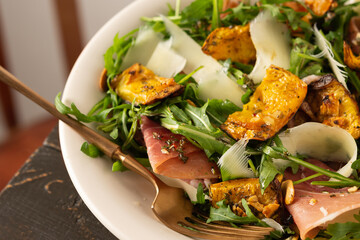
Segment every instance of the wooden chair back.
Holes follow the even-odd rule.
[[[83,43],[81,36],[78,12],[76,0],[53,0],[53,7],[54,5],[58,26],[60,33],[63,51],[65,53],[67,72],[68,74],[72,67],[83,47]],[[18,117],[15,110],[16,107],[13,94],[11,90],[8,86],[0,82],[0,110],[5,119],[6,127],[10,132],[18,128]],[[1,14],[0,17],[0,65],[7,69],[11,72],[7,65],[4,50],[4,41],[1,26]]]

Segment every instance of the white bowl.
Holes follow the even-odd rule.
[[[84,140],[75,132],[60,121],[59,127],[60,143],[65,164],[73,184],[86,205],[105,227],[117,237],[123,240],[128,239],[190,239],[167,228],[156,219],[150,208],[155,192],[151,184],[133,172],[111,172],[112,165],[110,160],[105,158],[90,158],[81,152],[80,148]],[[82,112],[86,113],[98,101],[104,96],[98,87],[98,80],[104,65],[103,60],[103,54],[112,44],[113,39],[117,32],[121,36],[136,28],[141,24],[140,17],[144,16],[151,17],[160,14],[166,14],[168,10],[167,3],[171,1],[174,6],[175,1],[167,0],[137,0],[125,8],[106,23],[91,40],[84,49],[75,64],[68,78],[63,94],[63,102],[68,105],[73,101]],[[182,5],[189,4],[192,0],[183,0]]]

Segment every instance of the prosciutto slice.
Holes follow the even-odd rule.
[[[150,163],[154,172],[158,174],[173,178],[184,179],[211,179],[220,177],[220,172],[215,162],[210,162],[203,150],[198,148],[192,144],[182,135],[172,133],[171,131],[163,127],[159,124],[151,120],[145,116],[142,116],[141,121],[142,121],[141,128],[147,150]]]
[[[311,238],[312,239],[316,236],[321,229],[325,228],[329,224],[337,222],[347,222],[356,221],[353,215],[359,213],[360,207],[360,192],[350,193],[346,192],[342,193],[320,193],[297,189],[295,189],[295,197],[294,201],[291,205],[287,205],[288,210],[292,216],[300,232],[301,239]]]
[[[301,239],[311,238],[312,239],[317,235],[320,230],[325,228],[329,224],[337,222],[344,222],[355,221],[353,215],[359,213],[360,209],[360,192],[349,193],[347,188],[339,189],[329,188],[331,187],[315,186],[310,184],[311,181],[326,181],[330,179],[325,176],[321,176],[308,181],[295,185],[295,195],[293,203],[286,206],[287,209],[292,216],[299,230]],[[284,178],[295,181],[306,177],[315,174],[315,172],[306,168],[300,167],[298,172],[296,174],[292,174],[289,170],[285,171]],[[324,163],[320,161],[312,159],[308,159],[307,161],[322,168],[335,171]]]

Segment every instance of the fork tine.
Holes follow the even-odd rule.
[[[265,235],[270,234],[270,232],[274,230],[273,228],[269,227],[265,227],[246,225],[242,225],[241,228],[235,228],[227,223],[223,222],[213,222],[210,224],[206,223],[206,222],[208,218],[209,217],[200,212],[195,210],[193,213],[193,217],[190,218],[191,220],[192,221],[199,225],[201,224],[205,226],[206,227],[210,227],[214,228],[215,225],[217,229],[222,229],[223,231],[227,230],[230,233],[237,231],[240,233],[246,232],[245,234],[256,232],[258,233],[261,232],[261,234]]]
[[[230,240],[258,240],[263,239],[266,234],[262,233],[254,234],[249,233],[249,231],[235,231],[231,232],[225,231],[224,232],[219,229],[214,228],[204,227],[204,225],[210,225],[208,224],[204,224],[201,226],[199,226],[189,222],[179,222],[180,225],[189,229],[193,229],[192,232],[197,234],[199,238],[205,239],[209,239]]]
[[[263,236],[269,234],[273,229],[269,227],[262,227],[254,226],[244,225],[244,228],[237,228],[230,226],[215,224],[214,223],[210,224],[206,223],[199,219],[195,218],[186,218],[187,221],[200,227],[208,228],[210,232],[212,229],[214,233],[233,234],[242,234],[248,236],[259,236],[259,235]]]
[[[191,226],[188,224],[184,222],[178,222],[177,226],[172,226],[172,229],[184,235],[198,239],[218,240],[246,240],[240,236],[232,235],[233,236],[216,234],[207,233],[202,231],[202,228],[196,229],[198,227]],[[248,240],[259,240],[257,239],[245,239]]]
[[[227,239],[243,239],[252,240],[263,239],[265,235],[268,235],[274,229],[270,228],[265,228],[259,227],[252,229],[245,229],[237,228],[226,226],[214,224],[208,224],[198,219],[192,218],[186,218],[186,222],[179,222],[182,226],[193,229],[200,232],[207,234],[206,236],[212,235],[216,235],[221,236],[220,239],[223,239],[226,235]]]
[[[256,226],[246,225],[241,226],[245,229],[253,230],[258,231],[262,231],[260,230],[264,229],[264,227]],[[273,229],[270,227],[269,226],[270,231],[271,231],[275,230]]]

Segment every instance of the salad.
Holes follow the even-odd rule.
[[[69,108],[60,102],[60,94],[55,101],[60,112],[73,115],[81,122],[94,122],[96,126],[144,165],[150,168],[167,184],[180,184],[196,207],[206,214],[208,222],[223,221],[232,225],[251,224],[275,228],[268,239],[294,238],[359,239],[359,193],[357,140],[359,136],[359,113],[357,102],[359,89],[357,47],[358,35],[357,4],[346,1],[225,1],[197,0],[180,11],[180,0],[173,8],[169,6],[168,16],[142,17],[144,25],[123,36],[115,36],[113,44],[104,55],[104,70],[99,83],[104,92],[104,98],[86,115],[81,113],[73,103]],[[84,143],[82,151],[93,157],[101,154],[93,145]],[[113,162],[113,171],[127,171],[120,162]]]

